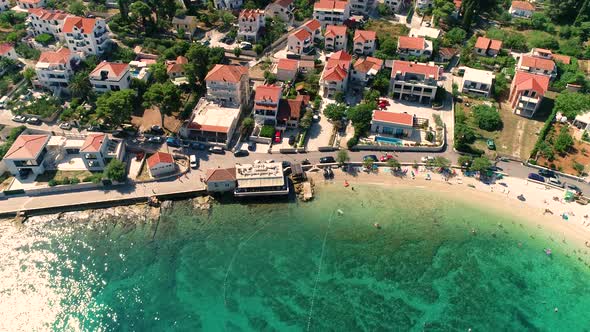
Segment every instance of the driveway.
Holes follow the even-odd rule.
[[[309,137],[307,144],[307,151],[318,151],[318,148],[321,147],[329,146],[329,143],[333,128],[333,125],[329,122],[327,118],[323,113],[323,111],[327,105],[335,102],[328,99],[323,99],[320,114],[320,122],[313,122],[310,128]]]

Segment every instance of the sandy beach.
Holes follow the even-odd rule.
[[[444,193],[452,198],[465,200],[484,208],[505,211],[535,227],[545,229],[557,237],[566,238],[586,248],[590,245],[590,207],[573,202],[567,202],[563,199],[564,191],[528,181],[524,179],[505,177],[491,185],[483,183],[474,178],[459,175],[446,180],[442,175],[431,172],[422,167],[415,172],[415,179],[410,174],[411,168],[407,171],[408,177],[400,177],[392,175],[388,168],[380,168],[379,172],[368,173],[361,171],[350,173],[338,169],[334,170],[334,179],[325,180],[322,172],[307,172],[315,184],[338,185],[344,186],[347,182],[351,190],[356,185],[371,185],[422,188]],[[562,217],[567,214],[567,221]],[[431,180],[426,180],[429,175]],[[523,201],[518,196],[524,197]]]

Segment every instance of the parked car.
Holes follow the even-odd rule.
[[[60,122],[59,128],[65,130],[71,130],[72,126],[69,122],[62,122],[61,124]]]
[[[226,35],[226,36],[223,37],[220,41],[220,42],[230,45],[234,43],[235,39],[231,37]]]
[[[207,150],[211,153],[220,154],[224,154],[225,152],[225,150],[221,147],[216,146],[212,146]]]
[[[149,143],[163,143],[164,140],[163,137],[159,136],[151,136],[153,137],[149,137],[147,141]]]
[[[332,156],[326,156],[328,157],[324,157],[320,158],[319,162],[323,164],[324,163],[334,163],[336,162],[334,157]]]
[[[367,155],[363,157],[363,161],[372,160],[373,162],[377,162],[378,160],[377,156],[375,155]]]
[[[171,137],[170,137],[166,139],[166,141],[167,145],[171,147],[176,147],[176,148],[180,147],[180,142],[177,138]]]
[[[288,144],[290,145],[294,145],[295,143],[295,136],[291,135],[288,140]]]
[[[544,169],[540,169],[538,172],[538,174],[544,177],[549,178],[555,178],[556,176],[555,172],[550,170]]]
[[[384,155],[380,157],[380,161],[383,162],[385,162],[393,158],[393,155],[386,154],[388,155]]]
[[[189,158],[190,166],[191,168],[196,169],[199,167],[199,163],[196,155],[192,154]]]
[[[319,122],[320,120],[320,116],[316,114],[312,116],[313,123],[314,122]]]
[[[87,128],[87,130],[90,132],[103,132],[104,130],[101,126],[97,125],[92,125]]]
[[[275,143],[281,143],[281,131],[277,130],[275,133],[274,140]]]
[[[160,134],[160,135],[164,133],[164,130],[158,125],[153,125],[150,127],[150,131],[155,134]]]
[[[244,157],[249,155],[249,152],[246,150],[241,149],[234,152],[234,157]]]
[[[253,47],[251,43],[243,41],[243,42],[240,43],[239,46],[242,50],[251,50]]]
[[[42,123],[40,119],[37,117],[31,117],[26,120],[26,122],[29,124],[36,125],[40,125]]]
[[[529,179],[541,182],[545,182],[545,178],[542,176],[538,174],[534,173],[530,173],[528,176],[528,180]]]
[[[566,189],[574,192],[578,195],[580,195],[582,194],[582,190],[580,188],[573,184],[569,184],[569,182],[566,186]]]
[[[431,156],[425,156],[421,158],[421,161],[424,163],[428,163],[429,161],[433,161],[435,158]]]
[[[251,151],[256,151],[256,142],[252,141],[253,142],[249,142],[248,145],[248,150]]]
[[[486,142],[487,148],[490,150],[495,150],[496,148],[495,143],[493,139],[488,139]]]
[[[19,123],[24,123],[26,122],[28,118],[26,116],[22,115],[17,115],[12,118],[12,121]]]
[[[564,184],[558,179],[554,177],[548,177],[547,180],[547,182],[555,186],[562,187],[563,189]]]

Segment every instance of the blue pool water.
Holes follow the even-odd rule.
[[[376,136],[375,141],[378,142],[387,144],[398,145],[402,145],[402,140],[397,138],[391,137]]]

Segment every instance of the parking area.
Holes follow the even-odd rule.
[[[323,114],[323,111],[327,105],[335,102],[335,101],[324,98],[320,110],[320,118],[319,122],[313,122],[309,130],[307,147],[307,151],[318,151],[318,148],[321,147],[329,146],[330,140],[333,130],[333,126]]]

